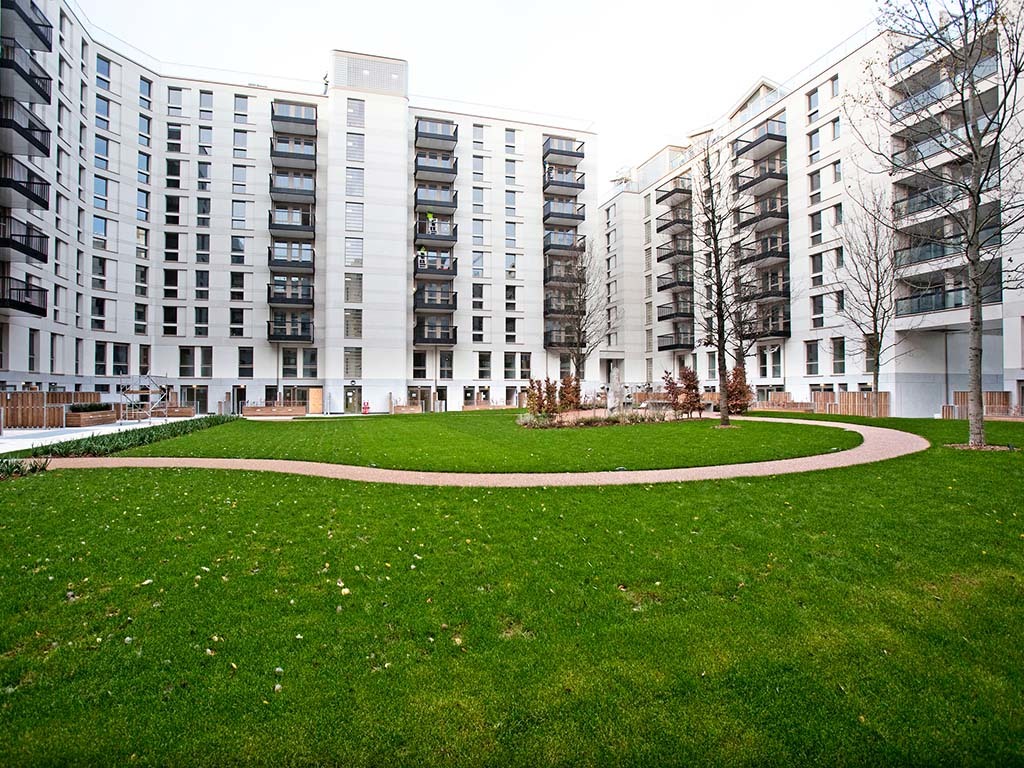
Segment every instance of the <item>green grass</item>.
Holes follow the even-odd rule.
[[[274,474],[170,470],[55,471],[0,484],[0,754],[5,764],[274,765],[605,765],[764,764],[797,765],[1024,765],[1024,523],[1021,510],[1024,453],[970,453],[936,447],[895,461],[780,477],[653,486],[495,490],[367,485]],[[884,420],[939,442],[958,442],[964,423]],[[990,441],[1024,443],[1024,425],[992,422]]]
[[[750,462],[823,453],[851,448],[862,442],[858,434],[833,428],[744,423],[731,430],[715,429],[715,419],[608,427],[565,429],[526,429],[516,425],[514,414],[507,412],[473,412],[435,415],[306,420],[279,422],[237,421],[210,430],[127,451],[124,456],[183,456],[293,459],[420,470],[479,472],[548,472],[681,467]]]

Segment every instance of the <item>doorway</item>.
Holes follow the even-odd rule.
[[[208,413],[208,387],[204,385],[197,386],[193,385],[182,385],[180,389],[180,397],[181,405],[186,407],[190,406],[194,408],[197,415]]]
[[[231,412],[234,414],[241,414],[246,400],[246,387],[241,385],[235,385],[232,387],[231,402]]]
[[[343,390],[344,406],[344,413],[349,414],[357,414],[362,412],[362,403],[361,386],[345,386]]]
[[[445,412],[448,410],[447,405],[447,386],[438,386],[436,389],[436,402],[435,407],[437,412]]]

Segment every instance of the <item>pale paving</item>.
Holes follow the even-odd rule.
[[[931,446],[923,437],[893,429],[844,423],[798,419],[756,418],[756,421],[836,427],[861,434],[863,442],[855,448],[812,456],[758,462],[685,468],[588,472],[534,473],[466,473],[404,470],[306,461],[263,459],[167,457],[125,457],[56,458],[50,461],[50,469],[141,468],[191,468],[225,470],[266,471],[353,481],[389,484],[476,487],[537,487],[648,484],[769,476],[838,468],[882,461],[922,451]]]

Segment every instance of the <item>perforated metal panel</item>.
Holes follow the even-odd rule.
[[[336,87],[344,87],[407,96],[407,63],[401,60],[385,59],[343,52],[335,52],[332,85]]]

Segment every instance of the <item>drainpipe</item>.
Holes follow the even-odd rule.
[[[948,359],[948,331],[943,331],[944,343],[944,400],[949,403],[952,403],[949,378]]]

